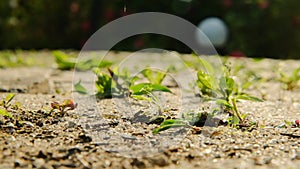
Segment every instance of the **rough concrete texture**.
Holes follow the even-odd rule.
[[[153,115],[153,109],[145,102],[137,102],[129,99],[129,104],[119,106],[125,100],[111,99],[94,100],[92,96],[81,96],[76,93],[72,94],[72,85],[74,71],[63,71],[48,67],[29,67],[0,69],[0,96],[4,97],[11,92],[17,93],[11,104],[16,105],[20,102],[19,106],[10,107],[9,111],[14,115],[14,119],[0,117],[0,168],[38,168],[53,169],[76,168],[209,168],[283,168],[299,168],[300,162],[300,131],[299,127],[282,127],[285,120],[292,121],[300,117],[300,92],[298,87],[291,91],[284,90],[278,80],[278,74],[277,70],[281,69],[285,73],[290,74],[293,69],[300,66],[300,61],[286,60],[288,61],[267,59],[260,61],[244,58],[238,59],[232,58],[226,61],[236,79],[242,82],[249,81],[244,79],[250,71],[264,80],[256,82],[245,91],[259,97],[264,98],[264,102],[251,102],[247,101],[238,103],[241,113],[249,113],[248,120],[257,122],[257,125],[250,130],[237,129],[226,126],[212,127],[202,127],[197,135],[191,128],[181,128],[164,132],[159,135],[154,135],[151,131],[159,125],[146,123],[135,118],[139,116]],[[179,114],[182,92],[188,92],[179,88],[171,77],[167,77],[170,79],[165,82],[175,94],[161,95],[166,110],[163,115],[173,117]],[[61,102],[68,98],[79,100],[78,108],[63,114],[56,112],[49,113],[51,103],[55,101]],[[109,59],[115,57],[121,60],[130,53],[122,53],[110,54]],[[194,101],[193,94],[185,96],[192,100],[185,100],[184,104],[198,103]],[[142,65],[139,60],[135,60],[135,64],[129,68],[139,69]],[[156,55],[160,56],[161,54],[151,54],[143,53],[144,57],[152,58]],[[241,65],[242,69],[234,70]],[[181,69],[174,73],[180,74]],[[179,64],[170,62],[167,64]]]

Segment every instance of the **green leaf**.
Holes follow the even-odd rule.
[[[250,115],[248,114],[241,114],[241,118],[244,119]]]
[[[10,118],[14,118],[13,117],[10,113],[5,110],[0,109],[0,115]]]
[[[154,71],[149,68],[145,69],[141,72],[143,76],[147,78],[148,79],[150,83],[155,84],[161,84],[167,73],[168,72],[158,71]]]
[[[138,83],[140,84],[130,86],[130,90],[131,90],[133,95],[141,95],[150,93],[154,91],[166,92],[173,93],[165,86],[157,84],[145,83]]]
[[[213,81],[213,77],[212,77],[208,74],[200,70],[200,72],[199,70],[197,74],[198,78],[198,82],[199,82],[206,88],[213,90],[213,84],[212,86]]]
[[[300,75],[299,74],[300,68],[296,68],[298,69],[293,70],[291,77],[290,77],[292,81],[298,81],[300,79]]]
[[[244,94],[237,95],[236,98],[238,100],[246,100],[259,102],[263,102],[263,100],[253,96],[243,93]]]
[[[240,123],[240,118],[239,120],[238,116],[235,115],[230,117],[229,116],[228,121],[229,123],[227,124],[234,125],[232,126],[236,127],[236,125]]]
[[[113,63],[109,61],[105,60],[100,60],[96,58],[91,58],[93,59],[84,60],[86,61],[79,62],[76,68],[80,70],[88,70],[95,67],[100,68],[105,68],[111,66]]]
[[[230,77],[226,77],[225,80],[226,78],[226,85],[228,86],[226,86],[228,90],[232,91],[230,93],[229,91],[230,95],[236,86],[235,85],[235,84],[234,80]]]
[[[68,55],[61,51],[53,51],[52,53],[54,56],[59,69],[64,70],[69,70],[74,68],[76,64],[76,59],[74,58],[72,58]]]
[[[219,82],[219,85],[223,93],[224,98],[225,97],[229,97],[235,90],[237,90],[234,80],[230,77],[228,76],[224,76],[226,77],[222,77]]]
[[[294,124],[294,122],[286,120],[284,120],[284,123],[288,126],[290,126]]]
[[[253,85],[254,82],[252,81],[248,81],[244,83],[243,83],[241,87],[242,90],[248,89],[249,87]]]
[[[99,64],[96,66],[99,68],[105,68],[110,66],[114,63],[113,62],[105,60],[101,60]]]
[[[84,71],[89,70],[93,68],[106,68],[112,65],[113,63],[109,61],[105,60],[100,60],[96,58],[91,58],[93,59],[90,59],[80,62],[77,63],[76,68],[76,69]]]
[[[136,81],[140,79],[138,76],[134,76],[130,79],[129,84],[130,85],[131,85],[135,83]]]
[[[108,76],[110,75],[104,74],[102,72],[98,72],[100,73],[97,73],[97,78],[98,78],[96,82],[97,94],[99,96],[111,97],[112,93],[112,90],[115,86],[112,85],[112,77]]]
[[[214,97],[206,96],[202,96],[201,99],[203,102],[215,101],[217,99]]]
[[[208,75],[204,72],[200,70],[199,72],[198,70],[197,77],[198,75],[198,80],[203,86],[208,88],[211,89],[211,86]]]
[[[214,70],[211,64],[208,62],[202,59],[198,56],[199,58],[199,60],[202,65],[206,70],[209,74],[213,75],[214,74]]]
[[[253,58],[251,59],[255,62],[259,62],[263,60],[265,58],[260,58],[256,57],[258,58]]]
[[[187,127],[188,125],[183,120],[175,119],[168,119],[170,120],[166,120],[159,125],[161,126],[153,130],[153,134],[156,134],[160,132],[168,129],[174,127]]]
[[[52,53],[55,58],[59,69],[64,70],[69,70],[74,68],[76,64],[76,69],[84,71],[88,70],[94,67],[102,68],[111,66],[113,63],[109,61],[103,60],[101,60],[97,58],[93,58],[82,61],[81,61],[77,63],[76,58],[74,58],[61,51],[53,51]]]
[[[172,93],[170,89],[168,87],[158,84],[151,84],[152,90],[152,91],[156,91],[165,92]]]
[[[161,126],[173,124],[186,124],[186,122],[182,120],[178,119],[169,119],[164,121],[159,125]]]
[[[133,95],[139,95],[146,94],[146,92],[145,88],[148,87],[149,87],[150,84],[148,83],[141,83],[134,85],[130,86],[130,88],[129,88],[131,91]]]
[[[152,70],[148,68],[149,69],[144,69],[141,73],[142,75],[148,79],[150,83],[153,83],[154,79],[152,74]]]
[[[145,100],[150,102],[151,100],[152,102],[152,99],[146,96],[140,95],[131,95],[131,97],[137,100]]]
[[[185,127],[188,125],[184,124],[171,124],[169,125],[165,125],[160,127],[153,130],[153,134],[156,134],[162,131],[166,130],[170,128],[179,127]]]
[[[231,124],[235,125],[239,124],[240,120],[239,120],[238,116],[234,115],[232,118],[232,123]]]
[[[6,100],[5,98],[6,104],[7,104],[11,102],[11,101],[15,96],[15,94],[11,94],[13,93],[6,95]]]
[[[119,87],[119,84],[115,81],[114,80],[111,76],[111,75],[106,74],[99,71],[98,71],[96,72],[97,78],[98,78],[95,85],[97,89],[97,91],[96,95],[100,98],[110,98],[114,95],[117,94],[118,90],[122,90],[122,89],[117,87]],[[98,70],[97,68],[96,70]]]
[[[74,87],[75,91],[81,94],[87,94],[87,92],[86,88],[85,88],[81,85],[81,81],[80,81],[78,82],[74,85]]]
[[[221,99],[217,99],[216,102],[218,105],[223,105],[227,107],[232,108],[233,106],[226,100]]]
[[[153,82],[155,84],[161,84],[164,79],[166,76],[166,72],[157,72],[155,79]]]

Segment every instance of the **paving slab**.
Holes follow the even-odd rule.
[[[13,68],[1,69],[0,72],[0,78],[1,76],[0,85],[0,91],[3,92],[9,92],[26,93],[30,93],[34,94],[39,93],[49,93],[51,89],[50,88],[48,79],[52,71],[51,69],[37,68],[32,67],[34,68]]]

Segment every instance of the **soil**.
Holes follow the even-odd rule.
[[[49,59],[49,66],[39,67],[25,67],[1,69],[0,96],[4,98],[9,93],[17,93],[8,109],[15,118],[0,117],[0,168],[39,168],[43,169],[88,168],[194,168],[297,168],[300,164],[300,128],[287,125],[285,121],[293,122],[300,117],[300,91],[297,87],[291,91],[283,89],[282,84],[277,80],[279,68],[287,75],[300,65],[300,61],[292,60],[280,60],[264,59],[259,61],[249,58],[232,58],[226,59],[226,63],[230,68],[236,79],[243,83],[250,80],[245,78],[252,73],[251,77],[261,77],[245,91],[264,100],[264,102],[256,102],[246,101],[237,103],[240,111],[248,114],[247,121],[257,123],[250,128],[233,128],[225,125],[200,127],[197,133],[191,128],[173,128],[156,135],[152,133],[153,129],[157,128],[159,124],[151,123],[153,117],[161,115],[171,118],[180,116],[181,112],[194,111],[199,111],[215,105],[202,103],[184,82],[189,80],[178,60],[164,60],[160,53],[142,53],[142,61],[135,58],[133,62],[117,62],[136,70],[143,68],[143,64],[163,68],[163,64],[179,65],[173,73],[163,83],[171,88],[173,94],[164,94],[158,93],[164,112],[159,114],[155,106],[143,101],[138,101],[128,98],[97,99],[92,95],[83,95],[72,92],[72,86],[80,78],[87,77],[84,72],[74,71],[61,71],[54,67],[52,56],[44,56],[40,59]],[[66,99],[72,99],[78,103],[78,108],[65,113],[55,112],[50,112],[52,102],[62,102]],[[131,53],[120,52],[110,54],[106,59],[121,61]],[[86,78],[83,83],[91,86],[90,90],[93,91],[93,84]],[[159,66],[153,63],[154,58],[158,58]]]

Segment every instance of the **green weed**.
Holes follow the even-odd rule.
[[[242,89],[249,87],[249,84],[240,87],[229,74],[229,70],[225,67],[223,67],[223,73],[221,77],[217,77],[214,70],[213,66],[207,62],[202,59],[198,58],[198,64],[192,64],[202,69],[197,71],[197,76],[196,85],[199,89],[200,93],[200,96],[204,102],[213,101],[220,107],[216,109],[209,113],[205,112],[193,113],[183,113],[183,116],[179,119],[168,119],[161,123],[159,127],[154,130],[153,133],[158,133],[162,131],[166,130],[172,127],[189,127],[195,129],[204,125],[204,123],[216,125],[221,120],[214,119],[215,113],[222,111],[229,113],[230,116],[227,120],[227,124],[231,126],[236,126],[244,122],[244,120],[247,114],[243,114],[239,111],[237,106],[237,102],[242,100],[257,101],[261,102],[262,100],[258,98],[245,93]]]
[[[132,83],[133,84],[129,87],[130,91],[130,96],[135,99],[138,100],[145,100],[157,106],[159,113],[163,113],[163,105],[162,107],[161,102],[159,99],[154,93],[155,92],[161,92],[172,93],[170,89],[167,87],[161,84],[164,79],[166,76],[169,70],[169,68],[165,71],[153,70],[149,68],[145,68],[141,73],[143,76],[145,78],[149,81],[145,83],[140,83],[136,84]]]
[[[160,132],[171,128],[178,127],[191,127],[187,121],[179,119],[168,119],[166,120],[165,120],[161,123],[159,127],[153,130],[153,133],[156,134]]]
[[[159,99],[154,93],[155,92],[165,92],[172,93],[170,89],[169,89],[165,86],[159,84],[145,83],[138,83],[140,84],[130,86],[130,88],[129,88],[131,93],[130,96],[135,99],[138,100],[145,100],[156,105],[160,114],[163,112],[163,107]]]
[[[131,85],[135,79],[135,77],[131,77],[129,72],[126,68],[121,71],[120,72],[118,67],[117,67],[113,69],[107,68],[107,71],[103,71],[103,69],[97,68],[94,69],[94,72],[97,77],[96,83],[95,83],[97,91],[95,95],[99,98],[105,98],[120,97],[124,97],[129,95],[128,88],[128,86],[132,86]]]
[[[193,113],[195,112],[184,113],[181,118],[177,119],[167,119],[162,122],[159,127],[153,130],[153,133],[156,134],[162,131],[166,130],[170,128],[177,127],[184,127],[191,128],[197,131],[198,127],[201,127],[205,125],[205,123],[209,125],[215,125],[214,118],[213,120],[214,114],[212,113],[208,113],[204,111],[203,112]]]
[[[77,102],[76,104],[73,100],[69,99],[64,100],[62,103],[56,102],[52,102],[51,104],[51,108],[52,108],[50,112],[50,113],[55,112],[62,116],[68,112],[66,111],[74,110],[77,106]]]
[[[72,56],[61,51],[53,51],[52,54],[55,58],[55,60],[57,64],[59,69],[64,70],[70,70],[75,68],[76,65],[76,69],[83,71],[89,70],[95,67],[101,68],[106,67],[108,67],[112,65],[112,62],[104,60],[99,60],[97,57],[85,60],[86,61],[77,62],[76,58]]]
[[[294,69],[292,73],[290,74],[292,75],[288,75],[284,73],[281,71],[279,71],[279,76],[278,81],[279,81],[283,84],[283,88],[287,90],[293,90],[298,87],[298,82],[300,79],[300,67],[295,69]]]
[[[162,72],[154,71],[149,68],[146,69],[141,72],[142,77],[135,76],[130,75],[130,72],[126,69],[121,70],[117,67],[113,69],[107,68],[106,72],[104,69],[97,68],[93,68],[94,72],[97,77],[95,84],[97,90],[95,95],[99,98],[103,98],[122,97],[128,96],[137,100],[144,100],[154,104],[158,107],[160,113],[163,111],[159,98],[153,93],[158,92],[163,92],[172,93],[168,87],[161,85],[161,84],[165,77],[167,72]],[[85,87],[78,82],[74,87],[76,92],[84,94],[86,93]],[[136,83],[142,78],[148,79],[148,82]]]
[[[2,99],[0,102],[0,106],[4,108],[5,109],[1,109],[0,107],[0,115],[11,118],[13,117],[11,113],[9,113],[9,107],[11,107],[11,102],[15,96],[15,94],[10,94],[6,95],[5,99]]]
[[[222,77],[218,78],[214,75],[212,66],[207,62],[201,59],[200,61],[204,67],[209,73],[204,72],[203,70],[199,70],[197,74],[198,78],[196,82],[199,89],[201,93],[200,94],[204,101],[215,101],[221,108],[221,109],[230,114],[233,117],[230,121],[231,124],[237,124],[244,121],[245,116],[240,113],[237,106],[237,102],[241,100],[258,101],[263,101],[256,97],[250,95],[241,90],[234,80],[229,74],[228,68],[224,68]]]
[[[141,72],[144,77],[148,79],[149,83],[156,84],[161,84],[164,79],[165,78],[167,74],[169,69],[166,71],[154,71],[149,68],[147,68],[145,69]]]
[[[15,67],[27,66],[38,65],[37,60],[33,57],[28,55],[28,52],[25,52],[21,50],[17,50],[15,51],[1,51],[0,54],[0,68]],[[26,57],[24,56],[25,54],[26,56]]]

